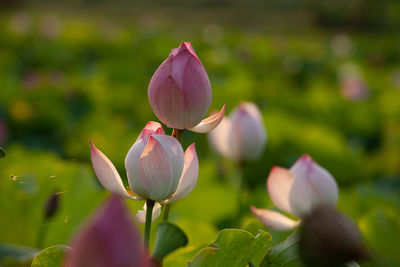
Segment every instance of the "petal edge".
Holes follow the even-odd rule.
[[[295,228],[299,225],[300,221],[296,221],[291,219],[280,213],[272,210],[254,208],[256,207],[252,206],[250,208],[253,213],[257,218],[259,220],[266,226],[272,229],[274,229],[280,231],[285,231],[290,230]]]
[[[192,128],[188,129],[188,130],[199,133],[207,133],[211,131],[219,125],[222,120],[224,116],[225,110],[225,104],[224,104],[221,110],[217,113],[202,120],[199,124]]]

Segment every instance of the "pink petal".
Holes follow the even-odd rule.
[[[143,210],[139,210],[136,215],[136,217],[137,221],[141,224],[145,224],[147,208],[146,202],[143,207]],[[152,215],[152,221],[153,221],[159,217],[161,213],[161,207],[160,203],[156,202],[153,208]]]
[[[153,134],[164,134],[165,136],[165,133],[160,123],[152,121],[149,121],[141,132],[139,136],[136,141],[136,142],[140,139],[144,139],[145,137],[150,135]]]
[[[185,128],[190,128],[194,127],[200,123],[207,113],[211,103],[212,97],[212,92],[210,83],[208,75],[202,64],[201,66],[195,59],[191,57],[188,61],[185,67],[183,74],[182,87],[183,92],[185,101],[185,111],[184,115],[185,119]]]
[[[149,199],[149,192],[147,188],[143,184],[141,179],[140,168],[140,159],[143,152],[145,148],[147,143],[148,137],[144,139],[139,139],[131,148],[127,154],[125,161],[125,166],[127,174],[129,184],[132,191],[143,199]]]
[[[191,53],[192,56],[197,59],[200,64],[202,64],[201,63],[195,52],[191,43],[192,42],[184,42],[179,46],[181,47],[172,49],[171,54],[171,55],[175,56],[181,52],[186,50]]]
[[[176,138],[170,136],[162,135],[152,135],[152,137],[156,139],[161,145],[164,150],[168,155],[171,165],[172,168],[173,184],[172,186],[176,188],[178,186],[184,165],[184,153],[182,147],[182,146]]]
[[[140,159],[140,171],[141,181],[144,187],[148,190],[149,194],[149,199],[153,200],[158,201],[166,199],[172,195],[176,191],[177,186],[173,187],[173,175],[171,163],[167,153],[159,142],[152,136],[150,136],[147,144],[144,150]]]
[[[271,170],[267,180],[267,187],[268,193],[273,203],[280,209],[289,213],[292,213],[289,200],[289,194],[294,180],[294,176],[289,170],[279,167],[274,166]]]
[[[99,181],[103,186],[107,190],[111,192],[119,195],[123,197],[134,199],[139,199],[128,194],[123,184],[119,174],[116,169],[112,163],[101,151],[96,148],[92,142],[90,142],[91,150],[91,159],[93,168]]]
[[[161,122],[162,121],[168,128],[184,129],[184,112],[185,102],[182,90],[171,76],[167,76],[163,81],[154,80],[158,78],[157,77],[156,72],[151,81],[149,87],[148,95],[150,104],[155,114]]]
[[[229,117],[224,116],[222,120],[218,126],[210,132],[208,134],[208,139],[211,146],[215,151],[224,157],[230,158],[234,159],[234,155],[232,153],[232,146],[230,143],[230,138],[231,128],[232,126]]]
[[[285,216],[278,212],[270,210],[264,209],[260,209],[256,208],[253,206],[249,207],[253,213],[257,218],[259,220],[266,226],[272,229],[278,230],[281,231],[285,231],[290,230],[295,228],[299,225],[300,221],[296,221],[289,218]]]
[[[172,197],[165,201],[165,203],[170,203],[181,199],[187,196],[193,189],[196,185],[199,171],[199,165],[197,156],[195,148],[195,144],[191,144],[186,150],[184,156],[184,166],[181,179],[178,187],[176,192]]]
[[[140,235],[129,215],[129,212],[120,198],[114,196],[106,201],[102,206],[80,230],[74,239],[71,245],[73,249],[68,254],[65,262],[63,266],[68,267],[85,267],[89,266],[104,267],[145,266],[150,266],[147,254],[145,254]]]
[[[290,194],[290,202],[292,211],[296,216],[303,217],[311,212],[312,209],[320,205],[328,205],[335,206],[338,198],[338,188],[335,180],[330,173],[313,161],[309,155],[304,155],[292,166],[291,171],[295,177]]]
[[[224,116],[225,108],[225,104],[219,112],[203,120],[197,125],[195,127],[188,129],[194,132],[201,133],[207,133],[211,131],[219,125],[222,120]]]

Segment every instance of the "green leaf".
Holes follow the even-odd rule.
[[[30,261],[36,256],[39,251],[35,249],[27,247],[23,247],[0,243],[0,266],[3,266],[5,261],[13,260],[19,262],[23,262]]]
[[[255,236],[246,231],[238,229],[225,229],[220,232],[216,240],[198,253],[189,264],[190,267],[203,266],[228,266],[232,267],[237,266],[246,266],[256,254],[266,251],[268,245],[271,241],[271,237],[267,232],[261,231]]]
[[[153,256],[157,259],[161,261],[165,256],[179,248],[187,245],[188,239],[185,233],[176,225],[167,222],[163,222],[158,225],[157,230],[157,235],[155,243],[153,252]]]
[[[271,266],[275,267],[278,266],[302,266],[301,260],[298,251],[299,234],[300,233],[296,232],[291,235],[284,241],[270,248],[264,258],[260,266],[264,267]]]
[[[47,248],[41,251],[34,259],[32,263],[31,267],[55,267],[62,266],[62,264],[64,260],[66,252],[70,249],[70,247],[62,245],[56,245]]]
[[[76,162],[67,162],[47,152],[35,151],[28,150],[22,147],[13,145],[8,147],[7,156],[0,160],[0,186],[1,190],[0,199],[0,236],[2,242],[30,247],[37,246],[38,232],[44,223],[48,224],[47,236],[43,237],[42,249],[55,244],[67,244],[78,227],[82,222],[98,205],[107,193],[107,192],[98,185],[93,175],[93,171],[89,167]],[[59,195],[61,204],[57,213],[47,222],[43,222],[44,208],[48,196],[56,190]]]
[[[0,158],[4,157],[6,154],[3,148],[1,146],[0,148]]]

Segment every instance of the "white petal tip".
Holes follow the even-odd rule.
[[[221,110],[217,113],[203,120],[197,125],[195,127],[188,129],[194,132],[201,133],[207,133],[211,131],[219,125],[222,120],[224,116],[225,110],[225,105],[224,105]]]

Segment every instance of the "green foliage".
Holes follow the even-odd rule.
[[[33,151],[28,151],[20,147],[10,147],[8,156],[0,161],[0,186],[2,190],[0,197],[0,205],[2,209],[0,216],[0,234],[3,242],[19,245],[34,247],[37,243],[39,230],[44,224],[48,224],[47,234],[42,243],[44,247],[56,244],[67,244],[78,227],[82,222],[98,205],[104,197],[104,192],[94,179],[93,175],[87,167],[77,163],[64,161],[47,152]],[[58,192],[60,196],[60,207],[56,215],[48,221],[43,220],[46,200],[53,192]]]
[[[188,242],[188,239],[185,233],[177,226],[168,222],[164,222],[157,225],[157,234],[155,243],[153,251],[153,256],[157,259],[161,261],[169,254],[178,248],[186,246]]]
[[[22,266],[29,265],[32,260],[39,252],[37,249],[35,249],[27,247],[22,247],[6,244],[0,243],[0,266],[17,266],[21,265]]]
[[[270,248],[264,258],[260,266],[265,267],[272,266],[270,267],[285,266],[302,266],[301,260],[299,254],[298,249],[299,235],[297,231],[291,235],[284,241]]]
[[[56,245],[47,248],[43,250],[34,258],[32,262],[31,267],[61,267],[67,252],[70,248],[66,246],[60,245]]]
[[[190,267],[201,266],[245,266],[250,262],[257,265],[257,261],[259,260],[259,256],[264,254],[271,239],[268,233],[261,231],[255,236],[243,230],[235,229],[225,229],[220,232],[216,240],[198,253],[189,264]]]

